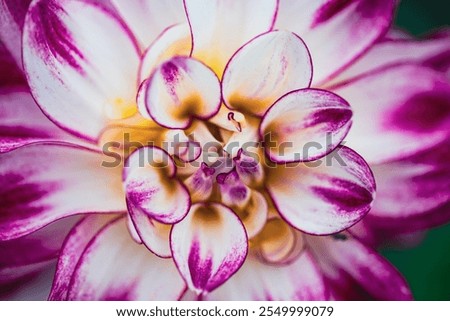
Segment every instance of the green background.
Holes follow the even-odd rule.
[[[384,249],[383,254],[403,273],[411,287],[416,300],[450,300],[450,224],[430,231],[425,239],[419,246],[406,250]],[[426,34],[433,30],[450,24],[450,0],[403,0],[398,11],[397,18],[397,25],[401,28],[417,35]]]

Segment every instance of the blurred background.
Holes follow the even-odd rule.
[[[405,276],[411,287],[416,300],[450,300],[450,224],[430,231],[420,245],[407,250],[403,249],[399,250],[389,249],[384,250],[383,253]],[[397,14],[396,24],[400,28],[418,36],[426,34],[435,29],[445,27],[450,25],[450,0],[402,0],[400,7]]]

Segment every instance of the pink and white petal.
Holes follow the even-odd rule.
[[[221,104],[221,92],[219,79],[209,68],[199,61],[188,57],[175,57],[170,60],[165,62],[158,67],[141,90],[145,90],[144,97],[140,102],[139,109],[144,117],[148,115],[156,122],[164,127],[172,129],[185,129],[189,127],[194,119],[200,119],[205,120],[210,118],[218,112]]]
[[[113,216],[95,215],[88,215],[77,224],[68,234],[60,253],[52,286],[48,299],[52,301],[62,301],[67,300],[67,291],[74,271],[86,247],[102,228],[118,217]]]
[[[41,111],[34,101],[27,88],[23,86],[8,86],[0,89],[0,117],[2,120],[0,127],[0,153],[8,152],[17,148],[27,145],[39,142],[58,141],[65,142],[82,143],[84,142],[70,135],[50,121]]]
[[[222,83],[222,87],[225,104],[231,109],[262,116],[269,107],[279,98],[292,90],[309,87],[312,76],[312,63],[308,49],[301,38],[295,34],[287,31],[274,31],[259,36],[250,41],[236,52],[228,63],[224,72]]]
[[[205,2],[201,0],[184,0],[185,8],[191,29],[193,40],[192,55],[212,68],[221,77],[226,64],[232,55],[245,43],[257,36],[272,29],[277,14],[278,6],[278,0],[250,0],[244,1],[234,0],[230,1],[214,0]]]
[[[304,0],[293,1],[287,0],[281,0],[276,26],[279,29],[285,29],[295,32],[304,39],[314,59],[314,75],[313,84],[316,86],[326,81],[352,63],[363,54],[380,38],[386,33],[392,22],[396,0],[351,0],[347,1],[337,0],[320,0],[316,1]]]
[[[309,234],[323,235],[335,233],[351,226],[360,220],[370,209],[375,195],[375,183],[372,172],[367,164],[360,156],[350,149],[345,147],[340,147],[322,159],[314,162],[300,163],[295,163],[285,166],[277,166],[269,169],[266,187],[280,215],[290,224],[294,227]]]
[[[386,220],[393,221],[398,220],[397,225],[403,225],[407,228],[409,219],[414,220],[414,218],[439,207],[450,201],[450,166],[448,162],[450,158],[450,145],[446,141],[444,144],[410,157],[396,161],[373,166],[372,168],[377,184],[377,199],[370,213],[371,220],[378,220],[382,221]]]
[[[31,0],[0,0],[0,42],[4,44],[7,49],[12,56],[18,68],[22,68],[22,61],[21,50],[22,46],[21,42],[24,22],[26,13],[30,4]]]
[[[171,260],[159,258],[151,253],[144,247],[135,243],[131,238],[127,230],[125,219],[119,219],[109,224],[102,229],[87,246],[82,255],[73,274],[71,283],[68,290],[68,300],[113,300],[117,301],[130,300],[176,300],[185,292],[185,285],[182,279],[178,274],[175,266]]]
[[[352,107],[353,113],[353,125],[346,139],[347,145],[359,153],[371,164],[380,163],[405,157],[420,152],[438,144],[448,138],[448,126],[450,122],[450,86],[447,80],[442,74],[425,67],[406,64],[380,70],[355,79],[343,85],[334,88],[333,91],[348,101]]]
[[[350,129],[352,113],[351,109],[347,102],[340,97],[328,91],[313,89],[305,89],[292,92],[282,97],[266,112],[260,126],[260,135],[270,147],[272,142],[276,143],[275,149],[271,147],[264,150],[271,161],[278,163],[288,162],[311,161],[322,157],[334,150],[343,140]]]
[[[240,270],[228,281],[222,286],[204,297],[206,300],[229,301],[233,300],[242,301],[316,301],[316,300],[323,301],[328,300],[328,290],[319,267],[315,259],[308,251],[304,251],[294,262],[286,265],[269,265],[260,261],[253,256],[249,256]]]
[[[21,237],[39,229],[60,218],[77,214],[98,212],[107,213],[126,210],[122,188],[121,173],[119,168],[112,168],[101,165],[105,158],[98,152],[74,145],[62,145],[48,143],[32,145],[0,155],[0,175],[2,182],[0,189],[0,194],[3,204],[0,213],[0,240],[7,240]]]
[[[146,48],[165,30],[169,27],[179,23],[187,22],[182,0],[173,0],[169,1],[163,0],[129,0],[125,1],[121,0],[111,0],[112,4],[131,29],[136,37],[139,41],[142,48]]]
[[[150,218],[165,224],[172,224],[180,221],[186,216],[190,208],[191,202],[188,190],[183,183],[176,178],[176,167],[174,161],[164,150],[154,147],[143,147],[132,153],[126,161],[123,173],[124,185],[128,209],[132,218],[137,218],[146,215]]]
[[[348,234],[339,234],[338,236],[320,237],[307,237],[308,243],[319,260],[319,263],[325,276],[336,284],[342,284],[345,280],[342,275],[347,275],[372,297],[379,300],[409,300],[413,298],[406,282],[398,271],[385,259],[374,250],[366,246],[355,238]],[[339,299],[346,299],[346,293],[341,292]]]
[[[210,292],[224,283],[240,268],[246,257],[248,249],[246,232],[240,220],[232,210],[218,203],[198,203],[193,205],[187,217],[179,223],[173,226],[170,238],[172,256],[182,276],[189,288],[198,294]]]
[[[25,22],[23,42],[23,58],[25,70],[32,93],[37,102],[47,116],[60,126],[84,138],[95,141],[99,134],[110,118],[120,118],[129,116],[137,111],[135,103],[139,60],[139,51],[132,35],[125,25],[112,13],[94,2],[70,0],[36,0],[30,7]]]
[[[215,169],[209,166],[202,162],[199,169],[197,170],[184,181],[185,184],[189,190],[192,202],[197,202],[206,201],[211,195],[213,191],[214,185],[214,179]]]
[[[192,44],[190,31],[188,23],[185,23],[172,26],[166,29],[150,46],[145,52],[140,65],[139,72],[140,82],[149,77],[158,66],[160,64],[165,61],[177,56],[189,56],[192,48]]]
[[[432,65],[434,60],[436,62],[441,58],[450,56],[450,34],[445,37],[440,37],[420,40],[414,39],[406,39],[384,40],[379,42],[372,47],[366,54],[356,61],[345,70],[323,86],[328,87],[340,83],[346,82],[355,77],[372,72],[377,69],[385,67],[389,65],[404,63],[416,63]]]
[[[142,242],[151,252],[159,257],[164,258],[170,258],[171,254],[169,238],[170,231],[171,229],[171,225],[161,223],[155,220],[152,220],[145,212],[138,208],[133,207],[130,204],[129,213],[134,227],[139,237]]]

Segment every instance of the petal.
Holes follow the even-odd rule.
[[[218,203],[197,203],[192,206],[188,215],[184,220],[173,227],[170,239],[173,258],[180,272],[190,289],[200,294],[210,292],[228,280],[242,265],[247,254],[247,236],[244,228],[238,217],[228,208]]]
[[[207,295],[205,299],[221,301],[221,300],[252,301],[258,300],[265,301],[312,301],[319,300],[323,301],[328,300],[328,292],[320,270],[313,256],[309,253],[306,250],[297,260],[288,265],[274,266],[263,263],[253,257],[249,257],[239,271],[231,279],[218,289]]]
[[[309,161],[317,159],[329,153],[340,144],[350,129],[352,112],[347,102],[331,92],[313,89],[306,89],[289,93],[278,100],[265,114],[260,127],[260,134],[264,139],[267,147],[275,143],[275,148],[265,148],[266,153],[270,160],[277,162],[288,162]],[[314,151],[310,152],[312,146]]]
[[[59,220],[35,232],[20,238],[12,240],[0,242],[0,288],[4,287],[5,283],[17,282],[24,283],[22,278],[26,278],[35,273],[41,271],[44,267],[48,267],[51,262],[56,258],[66,236],[78,219],[77,217]]]
[[[312,75],[312,64],[309,52],[303,41],[295,34],[285,31],[273,31],[257,37],[242,47],[230,60],[225,70],[222,83],[224,102],[229,108],[261,116],[278,98],[292,90],[309,87]]]
[[[238,153],[238,155],[233,159],[236,167],[236,170],[242,182],[248,186],[260,186],[264,179],[264,171],[258,154],[249,151],[245,151],[241,149]]]
[[[22,45],[21,43],[24,21],[27,10],[31,0],[0,0],[0,39],[12,56],[17,66],[20,68],[22,67],[22,60],[21,51]]]
[[[184,293],[185,285],[183,281],[178,275],[176,268],[171,260],[162,259],[150,253],[142,246],[135,243],[128,234],[125,219],[120,219],[109,224],[101,230],[87,246],[76,267],[68,293],[68,300],[112,300],[116,301],[131,300],[176,300]]]
[[[268,174],[267,188],[281,216],[296,228],[307,233],[321,235],[334,233],[345,229],[359,221],[369,210],[374,197],[375,187],[373,176],[368,166],[362,158],[349,148],[342,147],[335,150],[325,158],[315,162],[303,163],[294,163],[289,166],[279,166],[269,169]]]
[[[379,163],[408,156],[429,148],[445,140],[448,136],[448,127],[450,120],[450,85],[443,75],[428,68],[412,65],[401,65],[365,75],[333,89],[333,91],[347,100],[353,108],[353,125],[346,139],[347,145],[359,153],[370,163]]]
[[[342,234],[338,237],[308,237],[308,241],[313,250],[314,254],[319,258],[319,262],[325,275],[337,285],[346,279],[341,277],[342,271],[346,274],[358,284],[374,298],[380,300],[408,300],[412,299],[411,293],[407,284],[399,272],[385,259],[372,249],[364,245],[356,239],[347,234]],[[353,300],[356,298],[348,298],[343,290],[338,287],[339,299]]]
[[[215,0],[205,2],[201,0],[185,0],[184,2],[187,15],[191,29],[193,40],[193,50],[192,55],[202,61],[209,66],[220,76],[221,76],[226,63],[232,55],[240,46],[256,36],[270,30],[272,28],[277,12],[278,0],[255,0],[239,1],[235,0],[231,1]]]
[[[142,59],[139,72],[140,78],[140,82],[149,77],[158,66],[160,64],[165,61],[177,56],[189,56],[191,51],[192,45],[189,25],[186,23],[172,26],[166,29],[152,44],[145,52]]]
[[[249,202],[250,198],[251,190],[241,181],[237,172],[234,168],[230,172],[218,174],[216,179],[219,186],[221,198],[221,202],[225,205],[231,207],[242,208]]]
[[[82,147],[71,145],[58,145],[49,143],[29,146],[4,154],[0,154],[0,177],[2,177],[2,184],[0,188],[0,199],[2,199],[3,205],[0,211],[0,240],[6,240],[20,237],[30,233],[60,218],[76,214],[97,212],[102,213],[125,211],[124,196],[122,191],[120,169],[108,166],[101,154]]]
[[[129,156],[126,162],[123,174],[128,209],[133,220],[136,218],[139,221],[142,215],[146,215],[150,218],[166,224],[172,224],[181,220],[187,215],[191,203],[188,189],[175,177],[176,173],[176,166],[172,159],[164,150],[154,147],[145,147],[137,150]],[[135,225],[139,230],[138,223],[135,221]]]
[[[143,48],[147,48],[166,28],[178,23],[187,22],[183,6],[183,0],[173,0],[169,1],[161,0],[129,0],[125,1],[121,0],[111,0],[112,3],[133,32]]]
[[[430,227],[436,225],[434,215],[438,215],[439,211],[435,212],[440,207],[450,202],[449,188],[450,184],[450,166],[448,162],[450,158],[450,146],[447,141],[444,144],[410,157],[396,161],[378,165],[372,167],[377,184],[377,199],[370,213],[370,223],[376,226],[405,231],[413,231],[418,228],[417,222],[422,221],[421,228]]]
[[[140,90],[145,90],[143,99],[144,105],[140,104],[139,108],[144,116],[150,115],[152,119],[162,126],[171,129],[185,129],[190,126],[194,118],[205,120],[212,117],[218,112],[221,103],[220,84],[218,78],[209,68],[198,61],[191,58],[183,57],[177,57],[163,63],[163,64],[156,69],[145,85]]]
[[[450,55],[450,34],[444,37],[440,37],[420,40],[412,39],[384,40],[377,43],[363,56],[336,77],[326,84],[325,87],[348,81],[353,78],[370,72],[374,72],[374,70],[396,64],[413,63],[431,64],[441,58]]]
[[[266,198],[260,193],[256,191],[252,190],[250,196],[249,200],[244,208],[236,211],[242,222],[244,226],[247,233],[249,239],[255,236],[262,230],[266,223],[268,215],[268,204]]]
[[[2,120],[0,127],[0,153],[8,152],[17,148],[34,143],[47,141],[82,142],[68,134],[53,123],[44,115],[34,101],[27,88],[22,86],[9,86],[4,88],[0,89],[0,116]]]
[[[110,118],[120,118],[129,116],[137,110],[135,105],[139,52],[134,39],[126,27],[111,13],[100,5],[85,1],[65,0],[39,0],[33,2],[27,14],[24,30],[24,46],[23,53],[24,65],[30,87],[34,97],[47,116],[62,127],[87,139],[96,140],[99,134]]]
[[[393,18],[396,0],[320,0],[316,1],[304,0],[293,1],[281,0],[276,24],[277,28],[293,31],[304,39],[314,59],[314,78],[313,83],[316,85],[325,81],[352,63],[369,49],[378,39],[384,35],[390,26]]]
[[[213,191],[214,183],[214,177],[215,169],[209,166],[204,163],[202,163],[197,171],[187,178],[184,182],[188,188],[193,202],[198,202],[207,200],[211,195]]]
[[[167,224],[163,224],[155,220],[152,220],[146,213],[141,210],[137,208],[134,208],[128,212],[130,212],[131,219],[139,237],[142,241],[145,246],[154,254],[162,258],[170,258],[171,254],[169,241],[169,237],[171,226]]]
[[[54,279],[50,294],[48,300],[55,301],[67,300],[67,293],[72,275],[81,256],[86,246],[101,229],[114,219],[114,216],[94,215],[89,215],[80,221],[69,233],[65,241],[59,257]]]

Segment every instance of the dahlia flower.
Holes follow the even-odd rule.
[[[390,29],[397,1],[393,0],[245,0],[172,0],[1,0],[0,191],[0,284],[3,290],[23,283],[31,276],[57,262],[49,300],[316,300],[369,298],[404,301],[412,297],[407,284],[398,271],[374,249],[381,244],[449,221],[449,155],[450,39],[444,31],[422,42]]]

